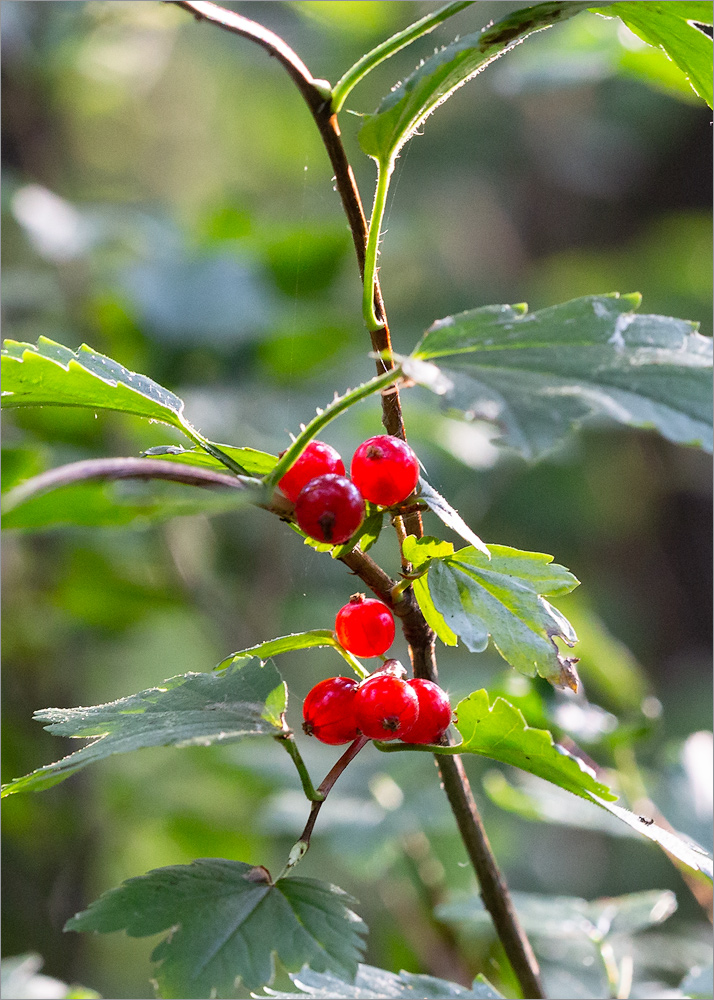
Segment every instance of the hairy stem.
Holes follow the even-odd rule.
[[[399,370],[393,370],[377,376],[353,390],[348,391],[342,397],[337,397],[311,420],[282,455],[273,469],[265,478],[264,482],[268,488],[274,488],[282,477],[292,466],[309,443],[328,423],[357,402],[392,384],[394,378],[400,374]]]
[[[384,326],[384,320],[377,317],[375,309],[375,281],[377,273],[377,260],[379,252],[379,237],[386,204],[387,193],[394,165],[393,160],[386,163],[379,163],[373,210],[370,221],[367,241],[363,279],[363,301],[362,308],[364,321],[370,333],[375,333]]]

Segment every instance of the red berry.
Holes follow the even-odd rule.
[[[423,744],[437,743],[440,738],[446,731],[451,721],[452,713],[449,698],[446,692],[433,682],[425,679],[416,678],[406,682],[416,693],[419,706],[419,713],[415,724],[401,735],[400,739],[405,742]]]
[[[350,598],[350,602],[341,608],[336,616],[335,627],[338,640],[343,647],[357,656],[369,657],[382,655],[392,645],[395,635],[395,625],[392,613],[381,601],[374,599],[367,599],[364,594],[355,594]]]
[[[379,673],[370,676],[359,685],[355,697],[355,714],[358,729],[368,738],[388,741],[402,737],[404,733],[413,726],[417,719],[419,708],[418,698],[415,691],[403,680],[391,673]]]
[[[419,479],[419,465],[417,457],[409,445],[400,439],[389,435],[380,435],[368,439],[359,446],[353,456],[350,475],[364,497],[371,502],[383,506],[391,506],[405,500],[413,491]]]
[[[305,698],[303,705],[303,730],[308,735],[313,735],[321,742],[332,745],[339,745],[354,741],[358,734],[354,709],[355,694],[358,687],[357,681],[340,676],[326,679],[314,686]]]
[[[337,451],[329,445],[313,439],[292,466],[278,482],[278,486],[288,499],[294,502],[305,485],[313,479],[324,474],[333,474],[344,475],[345,468],[341,458]]]
[[[363,499],[357,487],[346,477],[334,474],[329,474],[316,477],[304,487],[296,500],[294,513],[296,522],[305,533],[318,541],[339,544],[347,541],[359,527],[364,517],[365,508]]]

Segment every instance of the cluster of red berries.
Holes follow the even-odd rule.
[[[379,435],[366,440],[355,450],[350,469],[351,479],[347,477],[341,457],[330,445],[317,441],[311,442],[278,484],[285,496],[295,503],[295,521],[308,536],[322,542],[341,544],[347,541],[361,525],[365,512],[365,499],[380,506],[390,506],[402,502],[413,492],[419,477],[419,464],[415,454],[407,443],[390,435]]]
[[[404,680],[406,672],[396,659],[386,662],[384,669],[359,682],[342,676],[325,679],[314,686],[305,699],[303,706],[303,730],[325,744],[338,745],[352,742],[360,733],[370,739],[386,741],[397,739],[409,743],[429,744],[438,742],[449,726],[452,714],[448,695],[435,683],[422,679]]]

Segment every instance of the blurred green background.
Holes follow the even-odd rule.
[[[306,107],[283,71],[258,48],[159,2],[6,2],[2,4],[4,336],[31,342],[44,335],[74,348],[83,341],[182,395],[189,419],[211,439],[278,452],[318,405],[371,374],[356,265],[328,163]],[[401,154],[388,208],[380,272],[396,349],[408,351],[434,319],[486,303],[528,301],[533,310],[583,294],[640,291],[644,310],[698,320],[711,335],[711,116],[661,54],[643,46],[617,22],[587,14],[528,40],[452,97]],[[560,606],[578,629],[586,697],[572,698],[515,675],[495,653],[440,652],[441,678],[454,700],[484,684],[521,705],[529,720],[575,740],[603,766],[632,807],[645,789],[674,827],[706,844],[711,840],[711,464],[708,455],[670,445],[649,433],[594,427],[535,467],[498,450],[486,430],[439,415],[429,394],[416,389],[403,397],[408,433],[434,484],[487,541],[551,553],[583,582]],[[73,749],[30,720],[34,709],[111,701],[188,670],[206,671],[230,652],[291,631],[329,627],[355,586],[342,567],[317,554],[259,510],[119,529],[63,529],[36,534],[6,533],[3,546],[3,780],[20,775]],[[106,889],[155,867],[221,855],[279,870],[307,815],[292,766],[277,745],[156,750],[111,759],[45,793],[9,798],[4,810],[4,954],[39,951],[49,975],[84,983],[108,997],[145,997],[153,941],[61,933],[65,920]],[[346,773],[324,810],[301,874],[326,878],[353,893],[370,928],[368,962],[466,980],[480,970],[512,991],[499,950],[487,933],[460,950],[453,931],[430,916],[433,904],[474,885],[429,757],[381,754],[369,747]],[[707,945],[703,913],[666,857],[646,841],[619,835],[597,815],[551,805],[552,825],[509,813],[505,777],[486,762],[467,762],[494,848],[513,889],[590,898],[656,887],[676,891],[680,910],[666,925],[673,946],[639,949],[643,978],[672,987]],[[418,2],[308,2],[232,3],[286,37],[315,75],[334,81],[368,48],[434,7]],[[168,428],[117,415],[47,408],[14,413],[4,421],[4,470],[14,479],[84,456],[129,455],[179,438]],[[434,46],[482,26],[520,4],[479,2],[380,67],[349,97],[348,108],[365,113]],[[277,663],[290,687],[292,723],[310,686],[343,668],[329,651],[286,655]],[[326,437],[347,459],[360,441],[381,431],[379,404],[372,399],[332,424]],[[341,125],[367,207],[375,172],[355,142],[359,120],[343,112]],[[317,781],[334,762],[334,750],[301,740]],[[393,539],[382,537],[375,554],[389,572],[399,569]],[[550,970],[550,996],[574,996],[566,971]],[[541,787],[522,787],[544,804]]]

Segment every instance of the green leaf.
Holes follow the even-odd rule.
[[[427,1000],[498,1000],[502,997],[483,976],[478,976],[470,988],[432,976],[411,974],[403,971],[397,974],[372,966],[360,964],[354,984],[348,983],[329,973],[319,973],[306,969],[290,977],[300,990],[299,994],[270,992],[270,996],[278,1000],[293,1000],[300,997],[321,998],[325,1000],[338,997],[348,1000],[377,1000],[382,997],[388,1000],[413,1000],[418,997]]]
[[[50,723],[44,728],[56,735],[93,741],[61,760],[3,785],[2,796],[25,790],[39,790],[51,787],[85,766],[115,754],[153,746],[173,745],[182,747],[234,741],[250,736],[274,736],[283,731],[281,716],[287,705],[287,689],[273,663],[262,664],[256,658],[244,657],[223,671],[212,673],[189,673],[170,678],[160,686],[105,704],[88,708],[46,709],[34,713],[35,720]]]
[[[420,476],[419,485],[419,497],[442,521],[445,525],[453,530],[472,546],[490,558],[488,549],[481,539],[473,532],[457,512],[424,478]]]
[[[579,796],[593,801],[593,795],[607,802],[617,798],[606,786],[599,782],[580,760],[555,744],[549,731],[529,727],[520,711],[501,698],[497,698],[491,706],[486,690],[479,690],[460,702],[455,709],[457,727],[464,741],[459,747],[459,753],[474,753],[510,764],[555,784]]]
[[[209,454],[201,448],[186,449],[180,446],[170,445],[151,448],[144,452],[143,455],[177,463],[221,471],[225,470],[225,465],[220,460]],[[251,448],[237,448],[219,443],[218,447],[244,469],[247,475],[261,477],[268,474],[274,467],[277,461],[277,457],[271,454]]]
[[[578,640],[570,624],[544,597],[567,594],[578,585],[577,579],[565,568],[552,562],[552,556],[488,544],[490,560],[471,547],[428,560],[426,583],[431,603],[450,631],[459,638],[471,652],[481,652],[486,649],[490,635],[495,647],[507,662],[527,676],[539,675],[554,683],[577,688],[577,679],[572,660],[562,656],[555,642],[556,637],[571,646]],[[410,543],[405,551],[406,558],[420,557],[419,550],[434,551],[433,540],[428,540],[426,546]],[[421,606],[425,587],[422,577],[414,591]],[[425,601],[424,614],[431,614],[431,609]]]
[[[175,427],[220,459],[221,455],[219,447],[206,440],[183,416],[184,403],[179,397],[144,375],[130,371],[117,362],[83,345],[75,352],[42,336],[36,346],[6,339],[1,352],[2,372],[2,405],[6,407],[52,405],[75,406],[124,412],[163,422]],[[243,475],[246,471],[225,454],[223,464]]]
[[[111,359],[83,345],[75,352],[42,336],[36,346],[6,339],[2,350],[3,406],[52,405],[69,405],[126,412],[164,422],[185,432],[186,423],[183,417],[183,400],[145,376],[130,371]]]
[[[571,938],[586,938],[598,943],[612,936],[637,933],[662,923],[677,910],[675,894],[668,890],[653,890],[587,901],[576,897],[562,897],[513,892],[515,907],[526,934],[540,939],[549,938],[558,941]],[[448,922],[462,923],[485,928],[490,924],[490,917],[479,897],[471,896],[440,905],[436,911],[438,918]]]
[[[588,296],[529,314],[524,306],[487,306],[438,321],[427,332],[411,356],[417,363],[413,370],[408,359],[400,359],[404,374],[442,394],[448,407],[462,411],[468,419],[488,420],[499,428],[503,442],[529,458],[538,458],[559,444],[574,426],[592,417],[607,418],[629,426],[654,428],[673,442],[712,448],[712,412],[711,389],[712,340],[697,334],[693,323],[668,317],[635,314],[640,296]],[[441,380],[435,386],[434,369]]]
[[[161,997],[170,998],[233,997],[239,977],[246,990],[254,990],[273,980],[275,954],[289,972],[299,970],[305,963],[320,972],[330,970],[349,980],[354,978],[363,946],[364,923],[348,906],[355,901],[337,887],[311,879],[285,878],[273,883],[266,869],[235,861],[211,858],[195,860],[191,865],[166,867],[124,882],[121,886],[105,893],[86,910],[69,920],[64,930],[110,932],[124,929],[132,937],[148,936],[165,931],[171,932],[152,952]]]
[[[219,663],[215,669],[220,670],[247,656],[258,656],[263,660],[283,653],[312,648],[327,647],[334,648],[346,661],[359,676],[363,678],[367,676],[367,672],[356,658],[341,646],[336,637],[334,632],[330,630],[313,630],[304,632],[292,634],[259,644],[232,654]]]
[[[711,2],[690,2],[686,0],[671,0],[664,2],[656,0],[645,2],[616,2],[604,8],[594,7],[593,11],[608,16],[619,16],[631,31],[653,46],[660,47],[685,74],[693,89],[711,108],[713,103],[712,84],[712,38],[697,28],[692,22],[697,22],[709,25],[713,23],[713,6]]]
[[[206,490],[183,484],[153,481],[147,482],[132,481],[110,482],[92,480],[70,483],[45,493],[20,495],[26,484],[22,484],[17,490],[3,496],[2,528],[36,530],[64,525],[93,526],[136,526],[163,521],[178,516],[202,514],[213,515],[230,511],[255,503],[255,494],[248,490],[224,489]]]
[[[517,45],[529,34],[565,20],[588,8],[588,3],[550,2],[517,10],[487,29],[458,39],[423,62],[416,70],[385,97],[375,113],[366,117],[359,134],[359,142],[364,152],[386,166],[392,163],[401,148],[414,134],[427,117],[443,102],[493,60]]]
[[[684,864],[712,878],[712,858],[698,845],[684,840],[645,817],[639,816],[614,803],[616,796],[596,779],[582,761],[555,743],[550,732],[529,727],[520,711],[499,697],[490,706],[487,691],[479,690],[460,702],[456,708],[456,725],[464,741],[456,748],[440,749],[433,747],[436,752],[476,753],[517,767],[590,801],[601,807],[644,836],[652,840]]]

